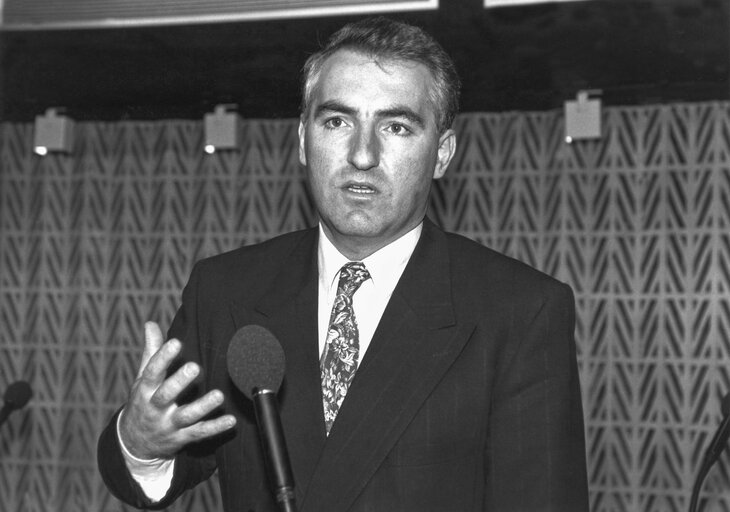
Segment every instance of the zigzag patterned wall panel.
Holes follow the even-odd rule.
[[[565,146],[561,113],[466,114],[458,117],[459,151],[446,178],[436,185],[429,214],[440,224],[521,259],[571,284],[576,292],[578,345],[585,413],[592,511],[685,511],[703,448],[719,422],[719,399],[730,387],[730,104],[714,103],[605,109],[603,139]],[[108,418],[124,400],[140,357],[142,324],[147,318],[169,324],[194,260],[313,223],[315,218],[297,156],[296,120],[244,122],[240,153],[203,155],[201,122],[154,122],[80,123],[73,155],[39,158],[31,154],[32,126],[23,124],[0,124],[0,387],[19,379],[30,380],[35,394],[28,408],[14,415],[0,432],[0,510],[42,512],[109,511],[129,510],[109,495],[95,471],[95,439]],[[702,497],[705,511],[730,511],[730,465],[725,457],[709,477]],[[172,511],[219,510],[215,480],[186,495]]]

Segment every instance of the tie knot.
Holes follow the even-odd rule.
[[[342,267],[340,271],[340,277],[338,285],[338,289],[347,295],[351,297],[364,281],[371,277],[363,262],[349,262]]]

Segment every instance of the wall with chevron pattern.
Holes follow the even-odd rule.
[[[583,390],[592,511],[685,511],[702,452],[720,420],[720,400],[730,384],[730,103],[707,103],[606,108],[602,140],[564,145],[562,112],[465,114],[458,118],[459,151],[446,178],[435,188],[429,215],[442,225],[523,260],[573,285],[577,302],[577,338]],[[17,379],[29,380],[35,392],[31,403],[0,429],[0,511],[40,512],[115,511],[128,510],[108,494],[95,471],[95,438],[116,408],[124,401],[141,355],[143,321],[150,319],[169,324],[191,265],[199,258],[314,223],[314,215],[297,157],[296,120],[244,121],[241,152],[209,156],[202,153],[203,131],[199,121],[78,123],[74,153],[41,158],[32,154],[32,125],[0,123],[0,391]],[[727,454],[709,475],[702,496],[705,511],[730,511],[730,467]],[[216,485],[212,482],[190,493],[174,507],[175,511],[219,510]]]

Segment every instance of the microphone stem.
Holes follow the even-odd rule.
[[[297,510],[295,504],[292,497],[292,500],[288,500],[284,502],[279,502],[279,508],[281,512],[297,512]]]
[[[279,509],[283,512],[296,512],[294,488],[294,483],[276,399],[276,395],[272,390],[263,389],[254,391],[253,398],[254,406],[266,462],[268,467],[270,479]]]

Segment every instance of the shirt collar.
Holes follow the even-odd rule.
[[[405,266],[410,258],[420,237],[423,227],[423,221],[409,232],[362,260],[370,275],[373,283],[376,287],[383,283],[388,283],[399,278]],[[341,267],[349,261],[345,256],[341,254],[327,237],[320,221],[319,225],[318,264],[320,285],[327,289],[337,285],[336,279],[338,278]]]

